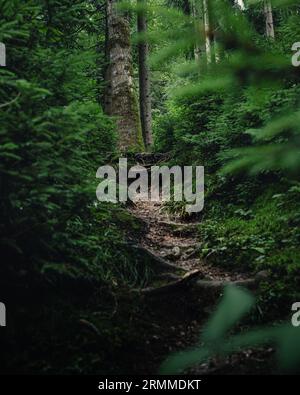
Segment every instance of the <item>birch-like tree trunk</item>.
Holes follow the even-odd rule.
[[[107,86],[105,98],[105,110],[107,114],[116,117],[119,137],[119,147],[122,152],[142,146],[142,140],[137,100],[135,96],[132,72],[132,59],[130,37],[130,28],[128,20],[116,10],[116,6],[117,0],[107,0],[107,51],[109,64],[107,68],[106,77]]]
[[[235,0],[235,4],[237,4],[240,8],[241,10],[245,10],[245,5],[244,0]]]
[[[275,38],[275,34],[274,25],[272,8],[271,1],[269,0],[265,0],[264,3],[264,10],[266,25],[266,36],[273,39]]]
[[[212,38],[212,33],[210,23],[209,13],[208,0],[203,0],[203,18],[204,22],[205,40],[205,44],[206,52],[207,62],[209,65],[212,61],[212,47],[213,43]]]
[[[148,148],[153,144],[152,131],[152,120],[151,93],[150,70],[148,61],[149,59],[149,46],[146,40],[144,40],[138,44],[139,64],[139,76],[140,108],[141,123],[142,131],[145,147]],[[147,21],[145,12],[142,10],[140,10],[137,17],[138,33],[145,34],[147,31]],[[144,5],[146,4],[146,0],[137,0],[138,4]]]

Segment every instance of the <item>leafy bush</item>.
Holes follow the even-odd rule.
[[[4,263],[1,267],[1,275],[13,283],[23,276],[28,282],[37,284],[43,281],[58,281],[67,277],[92,278],[96,281],[108,281],[113,278],[125,282],[125,277],[132,285],[140,280],[140,268],[136,269],[136,264],[129,265],[129,254],[122,250],[124,232],[117,208],[99,204],[95,207],[96,175],[97,168],[112,158],[116,151],[116,135],[114,121],[104,114],[96,99],[97,87],[96,60],[93,52],[85,44],[94,40],[93,34],[86,33],[94,28],[94,20],[89,17],[89,9],[84,1],[50,1],[49,8],[42,2],[31,1],[25,3],[18,0],[10,1],[0,0],[0,10],[4,24],[0,31],[0,40],[5,41],[8,51],[8,68],[0,70],[0,94],[2,99],[0,117],[1,131],[0,166],[1,188],[1,247]],[[51,23],[46,22],[51,11]]]
[[[220,0],[211,1],[210,15],[215,24],[218,45],[220,49],[219,60],[207,66],[205,59],[187,60],[187,53],[191,45],[195,47],[195,35],[200,33],[196,29],[190,34],[191,24],[196,24],[193,17],[180,29],[186,41],[176,47],[178,33],[169,28],[170,46],[159,51],[155,58],[165,62],[176,62],[176,68],[172,69],[174,79],[169,81],[169,94],[166,106],[167,112],[156,119],[158,145],[168,147],[173,153],[174,162],[183,165],[200,164],[205,166],[205,208],[201,215],[202,223],[199,229],[199,240],[203,246],[201,256],[211,262],[235,270],[257,271],[266,268],[271,269],[274,281],[267,292],[280,300],[296,297],[297,291],[295,268],[299,267],[299,194],[297,198],[300,159],[299,132],[299,73],[291,64],[291,45],[299,39],[299,8],[295,1],[288,5],[279,3],[274,8],[276,40],[269,40],[264,36],[265,23],[261,4],[248,4],[245,11],[231,9],[233,4]],[[180,211],[180,207],[170,203],[168,207],[169,212]],[[162,129],[168,124],[165,135]]]
[[[244,333],[238,333],[233,335],[230,333],[233,329],[253,307],[255,303],[253,296],[244,290],[229,286],[225,290],[224,295],[218,307],[206,325],[201,335],[197,346],[189,350],[172,355],[165,360],[161,367],[160,372],[163,374],[176,374],[183,373],[188,368],[206,361],[210,358],[217,355],[223,357],[245,348],[266,345],[274,345],[277,349],[277,357],[279,361],[281,372],[293,372],[297,373],[299,370],[299,361],[300,339],[298,328],[294,328],[288,323],[280,325],[257,329],[250,330]]]
[[[298,222],[295,216],[295,212],[299,212],[299,207],[291,212],[291,199],[279,194],[272,195],[268,193],[256,199],[256,203],[246,210],[243,205],[239,208],[233,206],[231,214],[220,216],[215,219],[205,219],[199,227],[199,237],[202,242],[201,256],[210,262],[227,268],[233,271],[240,270],[255,272],[266,269],[271,271],[273,281],[264,290],[262,298],[268,303],[271,294],[273,300],[284,302],[296,300],[299,295],[297,284],[299,277],[297,273],[299,269],[299,252],[298,245],[300,236]]]

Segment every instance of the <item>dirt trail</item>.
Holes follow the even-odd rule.
[[[198,223],[170,216],[165,212],[163,202],[139,201],[128,208],[131,214],[143,221],[146,225],[145,232],[141,241],[142,248],[150,252],[161,260],[182,269],[182,274],[167,273],[170,277],[165,276],[164,281],[140,291],[148,291],[154,298],[146,298],[148,307],[143,315],[151,324],[151,336],[145,331],[148,360],[157,368],[167,355],[174,351],[183,350],[196,344],[199,340],[199,336],[204,324],[214,309],[223,290],[223,286],[230,282],[243,286],[250,282],[249,288],[257,283],[258,279],[244,273],[231,272],[215,266],[200,258],[202,245],[197,234]],[[265,370],[265,361],[270,358],[270,350],[261,349],[253,350],[244,350],[224,359],[214,358],[188,371],[193,374],[213,374],[217,373],[234,374],[256,373],[262,366]],[[182,285],[183,280],[184,287],[173,287],[174,283]],[[145,166],[144,156],[138,163]],[[146,161],[148,169],[150,162]],[[184,282],[187,277],[189,282]],[[164,291],[162,296],[160,290]],[[194,277],[195,272],[198,277]]]
[[[162,274],[157,276],[151,284],[147,284],[147,288],[135,291],[146,297],[139,298],[143,304],[141,321],[145,320],[145,330],[139,332],[144,336],[145,358],[150,363],[145,368],[145,372],[154,372],[167,355],[175,351],[183,350],[197,344],[203,326],[215,308],[225,286],[229,283],[244,287],[255,288],[261,277],[227,270],[211,264],[200,257],[202,245],[197,234],[198,224],[191,220],[183,220],[179,217],[168,215],[162,202],[140,201],[133,204],[128,209],[133,215],[146,223],[145,232],[139,242],[139,248],[150,255],[155,264],[163,267]],[[265,370],[265,361],[270,359],[270,350],[261,349],[244,350],[224,358],[214,358],[188,371],[193,374],[234,374],[256,373],[260,369]],[[158,165],[164,163],[164,158],[149,154],[139,154],[134,160],[148,169],[154,164]]]
[[[199,258],[201,245],[195,231],[197,225],[193,223],[183,222],[170,217],[164,212],[162,203],[146,202],[139,202],[129,209],[132,214],[147,223],[147,230],[142,242],[143,247],[172,264],[184,269],[188,272],[198,270],[206,280],[215,281],[243,281],[249,277],[245,274],[233,273],[211,265]],[[148,358],[157,364],[156,369],[165,357],[161,357],[176,351],[186,349],[197,344],[203,325],[216,306],[218,297],[204,297],[203,293],[199,293],[199,297],[186,291],[191,287],[189,283],[184,290],[175,295],[173,291],[164,293],[163,297],[150,302],[149,319],[154,320],[152,324],[156,329],[155,334],[151,334],[151,340],[147,340],[148,344],[152,349],[152,355]],[[206,374],[255,374],[262,371],[268,371],[268,363],[273,357],[274,349],[261,347],[257,349],[247,349],[224,358],[213,358],[188,370],[189,374],[201,375]],[[173,282],[171,277],[166,283]]]
[[[129,211],[147,224],[147,231],[142,242],[143,247],[160,257],[186,271],[199,270],[207,280],[238,281],[247,278],[244,274],[229,272],[221,268],[215,267],[199,258],[201,249],[201,243],[197,237],[197,223],[191,222],[184,222],[178,219],[170,217],[165,211],[162,202],[136,202]]]

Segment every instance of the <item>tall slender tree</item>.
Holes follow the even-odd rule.
[[[147,149],[153,144],[152,131],[152,120],[151,93],[150,70],[148,59],[149,57],[149,46],[146,40],[142,39],[138,44],[139,66],[139,81],[140,103],[140,108],[141,124],[144,142],[145,146]],[[143,6],[138,10],[137,21],[138,29],[138,33],[145,34],[147,30],[147,23],[146,12],[144,7],[146,4],[146,0],[137,0],[138,5]]]
[[[275,33],[273,17],[272,5],[270,0],[265,0],[264,3],[264,10],[266,25],[266,36],[273,39],[275,38]]]
[[[204,22],[205,40],[205,46],[206,50],[207,62],[209,65],[212,61],[212,47],[213,43],[212,36],[209,13],[208,0],[203,0],[203,18]]]
[[[200,17],[201,13],[199,9],[201,6],[201,10],[202,12],[202,8],[200,3],[196,4],[196,0],[190,0],[190,2],[188,2],[190,5],[188,9],[189,14],[187,15],[192,15],[193,19],[194,17],[194,22],[195,30],[197,37],[196,42],[194,48],[194,57],[196,61],[199,61],[203,50],[201,43],[201,36],[202,26],[200,21]],[[183,8],[183,12],[187,13],[188,12],[184,10],[187,8]],[[204,51],[205,53],[205,48]]]
[[[105,109],[106,113],[116,117],[119,137],[119,148],[123,151],[134,149],[142,145],[142,140],[137,100],[135,94],[132,73],[132,58],[130,38],[130,26],[127,17],[120,14],[116,8],[117,0],[107,0],[107,38],[106,40],[108,63],[106,74],[107,88],[106,87]]]

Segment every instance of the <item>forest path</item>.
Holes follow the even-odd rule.
[[[214,266],[199,257],[202,245],[197,236],[197,223],[192,221],[184,220],[169,215],[165,212],[163,202],[139,201],[134,204],[129,210],[133,215],[143,221],[146,225],[146,231],[141,243],[143,247],[155,255],[185,271],[189,272],[197,270],[201,273],[201,277],[207,280],[232,281],[240,281],[245,279],[245,274],[236,273],[227,271],[219,267]]]
[[[156,265],[155,270],[162,264],[162,270],[158,272],[147,288],[135,290],[144,307],[141,320],[145,320],[142,343],[146,345],[145,358],[150,363],[145,368],[147,372],[153,373],[170,353],[192,347],[198,343],[200,334],[204,325],[216,306],[225,286],[230,283],[252,289],[256,287],[258,281],[258,277],[251,278],[250,274],[226,270],[200,257],[202,245],[198,232],[198,225],[193,218],[183,219],[167,213],[163,202],[139,201],[128,206],[128,211],[146,225],[140,241],[140,248],[149,252]],[[230,357],[222,358],[212,358],[208,361],[189,370],[191,374],[237,373],[256,372],[262,362],[266,359],[265,350],[245,350]],[[143,158],[136,161],[147,168],[154,164],[158,165],[164,162],[152,158],[151,164]]]
[[[235,282],[242,281],[248,278],[245,274],[237,273],[212,265],[206,260],[200,258],[200,254],[202,245],[197,232],[198,225],[192,217],[183,219],[178,216],[169,214],[165,209],[163,201],[155,202],[147,200],[135,202],[128,210],[136,217],[143,221],[146,225],[146,230],[141,243],[143,248],[167,262],[172,264],[187,273],[198,271],[200,277],[208,281],[231,282]],[[154,153],[136,153],[132,159],[137,165],[141,165],[149,171],[152,166],[162,166],[167,164],[168,160],[168,154]]]
[[[146,315],[149,324],[145,325],[145,343],[148,349],[145,359],[149,361],[150,366],[145,367],[147,373],[156,372],[162,361],[173,352],[185,350],[198,344],[200,334],[206,321],[214,310],[223,289],[223,284],[230,282],[236,283],[249,281],[247,274],[230,272],[206,262],[200,258],[201,244],[196,231],[198,225],[193,222],[172,218],[165,213],[162,202],[148,202],[136,202],[129,210],[133,215],[147,224],[145,233],[141,242],[142,247],[169,263],[183,270],[186,274],[181,277],[172,273],[164,273],[159,283],[155,283],[141,291],[145,291]],[[252,374],[265,369],[265,361],[269,359],[274,350],[261,348],[259,349],[247,349],[224,358],[214,357],[205,362],[188,369],[187,373],[192,375],[229,374]],[[218,284],[218,287],[203,287],[203,283],[207,284]],[[194,288],[200,282],[202,286]]]

